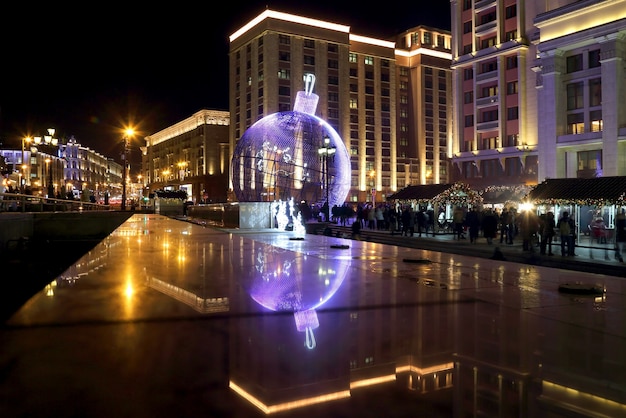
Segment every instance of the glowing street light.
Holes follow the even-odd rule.
[[[30,148],[30,144],[34,139],[29,136],[22,138],[22,157],[21,174],[22,174],[20,182],[20,189],[23,194],[27,185],[27,179],[31,176],[27,175],[27,169],[30,165],[30,160],[28,165],[26,164],[25,159],[25,144],[28,143]]]
[[[125,129],[124,142],[124,148],[122,158],[123,162],[122,179],[122,194],[121,209],[122,211],[126,210],[126,207],[127,171],[129,167],[128,164],[128,157],[129,143],[130,139],[134,136],[134,129],[130,128]]]

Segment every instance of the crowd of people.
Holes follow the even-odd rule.
[[[430,208],[421,206],[415,209],[410,205],[401,205],[385,203],[374,204],[368,203],[355,205],[347,204],[331,208],[331,221],[346,226],[352,226],[352,236],[360,237],[361,231],[366,229],[384,231],[405,236],[434,236],[440,232],[453,233],[456,240],[468,239],[470,243],[476,243],[482,236],[490,246],[498,241],[504,245],[512,245],[516,242],[521,242],[524,251],[533,252],[538,250],[540,254],[551,256],[557,253],[564,257],[575,257],[576,242],[579,231],[588,234],[600,244],[609,244],[609,233],[604,220],[601,216],[595,216],[593,221],[581,229],[575,222],[569,212],[563,211],[558,217],[551,211],[538,215],[533,211],[519,210],[514,207],[505,207],[501,209],[488,208],[480,210],[475,207],[469,208],[458,206],[453,209],[451,219],[443,219]],[[623,262],[621,252],[626,250],[626,210],[622,209],[617,215],[615,221],[615,239],[613,239],[616,259]]]

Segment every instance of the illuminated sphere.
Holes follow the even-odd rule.
[[[286,312],[300,312],[319,308],[327,302],[338,290],[342,284],[351,264],[345,260],[325,259],[319,257],[317,266],[312,268],[310,264],[305,265],[302,257],[291,251],[268,245],[264,245],[254,250],[254,267],[241,272],[240,280],[252,299],[265,308],[273,311]]]
[[[330,208],[344,203],[350,189],[351,171],[349,154],[343,142],[336,131],[325,121],[314,115],[296,111],[273,113],[263,118],[248,128],[236,145],[231,163],[234,194],[240,202],[252,202],[294,199],[295,202],[306,201],[312,204],[324,205],[327,196],[326,185],[328,181],[328,199]],[[325,157],[318,150],[326,151],[330,150],[335,152]],[[324,142],[324,137],[330,139],[327,146]]]

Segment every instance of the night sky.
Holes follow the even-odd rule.
[[[25,2],[4,10],[0,17],[0,34],[4,40],[0,90],[0,140],[3,148],[21,147],[21,137],[43,134],[46,128],[55,127],[60,138],[76,137],[76,141],[118,161],[123,128],[130,123],[138,128],[138,138],[154,133],[186,118],[202,109],[228,110],[228,36],[266,8],[322,19],[350,26],[352,33],[387,39],[414,26],[422,24],[450,30],[450,4],[448,0],[432,0],[428,2],[396,1],[380,3],[380,8],[354,8],[359,2],[337,1],[298,2],[233,0],[220,5],[233,11],[219,12],[215,3],[170,2],[161,7],[152,2],[139,6],[125,2],[76,4],[72,7],[57,4],[41,5]],[[136,139],[132,146],[144,145],[142,140]]]

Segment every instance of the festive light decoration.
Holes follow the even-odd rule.
[[[453,186],[441,193],[429,201],[434,205],[444,205],[448,204],[456,206],[478,206],[482,205],[483,201],[481,194],[474,190],[467,184],[461,182],[453,183]]]

